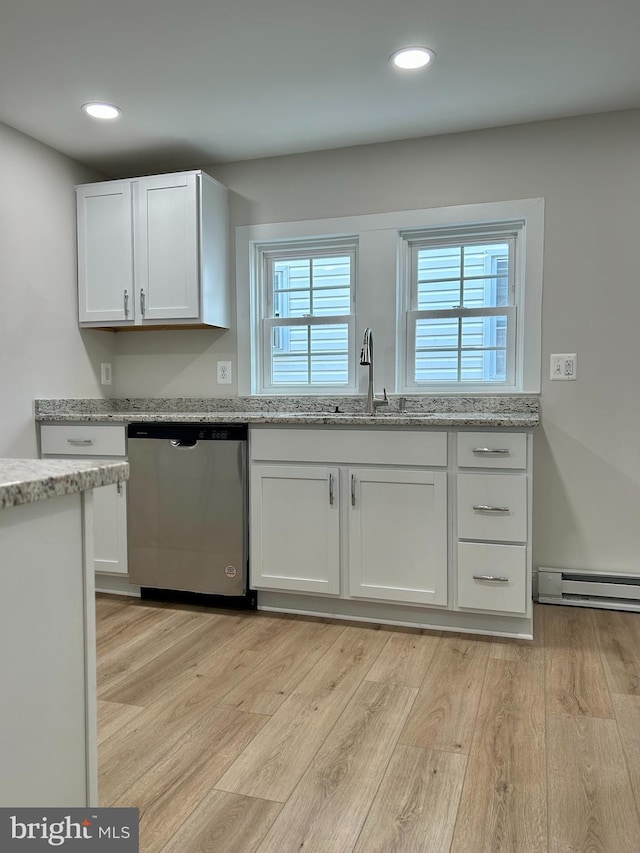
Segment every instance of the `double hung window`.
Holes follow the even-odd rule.
[[[354,240],[308,241],[301,245],[276,245],[259,247],[262,286],[260,290],[263,302],[262,320],[261,375],[263,390],[275,392],[302,389],[321,391],[326,388],[351,388],[354,384],[354,348],[356,245]]]
[[[519,223],[511,223],[507,226],[479,226],[473,229],[434,229],[428,232],[405,234],[407,267],[406,356],[406,387],[418,390],[446,386],[514,386],[516,371],[516,339],[518,300],[518,245]]]

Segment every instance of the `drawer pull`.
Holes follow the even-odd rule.
[[[91,439],[76,439],[68,438],[67,441],[70,445],[77,446],[92,446],[95,442]]]
[[[473,508],[474,511],[482,512],[495,513],[508,513],[511,508],[502,506],[482,505],[474,505]]]
[[[509,454],[510,450],[507,448],[494,448],[482,447],[473,448],[473,453],[478,454],[492,455],[493,454]]]
[[[473,579],[483,581],[503,583],[508,583],[510,578],[503,576],[480,575],[473,575]]]

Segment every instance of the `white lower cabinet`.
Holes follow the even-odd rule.
[[[351,596],[418,604],[447,605],[447,520],[446,473],[442,472],[369,468],[349,470],[350,495],[349,518],[349,591]]]
[[[457,563],[455,572],[457,609],[473,610],[504,614],[531,614],[531,556],[529,543],[531,526],[531,461],[527,435],[522,433],[487,433],[465,432],[457,436],[457,461],[459,470],[456,477],[457,505]]]
[[[340,591],[340,560],[339,471],[338,467],[286,466],[255,464],[251,468],[250,491],[250,516],[251,520],[250,559],[252,587],[338,595]]]
[[[96,572],[127,576],[128,572],[127,547],[127,498],[126,483],[124,482],[94,489],[93,506],[94,540],[94,568]],[[105,460],[122,459],[126,456],[126,436],[125,427],[120,425],[77,425],[43,424],[40,428],[40,455],[44,458],[101,458]]]
[[[527,560],[526,547],[521,545],[490,544],[474,542],[459,542],[458,547],[457,584],[458,607],[525,614],[527,609]]]
[[[426,470],[418,464],[446,466],[446,434],[410,433],[383,433],[372,431],[262,429],[252,432],[250,498],[251,585],[258,589],[329,595],[419,605],[447,605],[448,556],[447,552],[447,472]],[[407,446],[414,441],[417,467],[406,466]],[[380,461],[380,466],[369,467],[365,464]],[[360,465],[347,464],[354,457]],[[299,464],[306,458],[313,464]]]

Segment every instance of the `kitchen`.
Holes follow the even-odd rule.
[[[640,118],[636,103],[615,102],[595,109],[587,105],[571,112],[593,114],[463,132],[298,153],[233,162],[186,158],[183,167],[202,167],[230,190],[231,231],[243,226],[529,198],[545,198],[544,290],[542,323],[541,424],[534,431],[533,565],[579,570],[637,574],[637,526],[640,471],[634,436],[637,416],[635,327],[638,293],[634,287],[637,181],[637,142]],[[113,170],[91,169],[6,125],[0,129],[2,227],[0,231],[1,332],[3,414],[0,424],[0,443],[3,457],[36,457],[37,451],[33,401],[38,398],[226,397],[238,393],[238,329],[115,334],[77,329],[74,185],[125,173],[118,166]],[[394,388],[393,317],[384,303],[363,319],[376,333],[376,392]],[[549,355],[556,353],[578,353],[579,373],[577,382],[549,382]],[[216,384],[217,361],[232,363],[232,386]],[[148,174],[166,169],[143,157],[129,174]],[[112,363],[113,385],[100,385],[100,363]],[[365,399],[367,376],[364,368],[359,371],[359,394]],[[572,608],[554,608],[570,620]],[[583,649],[591,649],[589,632]]]

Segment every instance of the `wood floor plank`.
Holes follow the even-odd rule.
[[[612,699],[617,723],[627,767],[638,810],[640,815],[640,696],[617,694],[613,694]]]
[[[549,716],[548,721],[549,853],[565,853],[569,851],[592,851],[596,853],[609,853],[640,850],[640,826],[615,720],[590,717]]]
[[[157,853],[171,838],[209,792],[215,782],[252,739],[265,722],[266,717],[225,709],[216,709],[204,717],[202,723],[191,728],[160,759],[114,802],[114,806],[137,807],[140,811],[140,853]]]
[[[98,745],[112,735],[126,723],[142,712],[144,708],[140,706],[127,705],[98,700],[97,705],[98,720],[97,727],[97,731],[98,735],[97,739]]]
[[[301,620],[287,624],[287,633],[279,643],[251,673],[224,697],[220,704],[224,706],[253,713],[269,715],[274,714],[286,699],[341,634],[345,626],[318,620]]]
[[[282,808],[280,803],[213,790],[204,800],[160,853],[254,853],[264,836]]]
[[[270,719],[252,742],[216,785],[220,790],[284,802],[288,799],[311,760],[385,643],[386,634],[366,628],[346,627],[339,637]]]
[[[455,752],[468,753],[470,749],[477,710],[485,674],[491,642],[484,638],[465,635],[450,635],[440,638],[411,713],[399,741],[406,745]]]
[[[445,853],[449,853],[468,756],[405,746],[400,744],[396,748],[353,853]]]
[[[115,702],[148,706],[152,704],[164,693],[171,690],[191,672],[195,677],[208,658],[221,649],[239,633],[247,629],[248,623],[240,616],[216,614],[203,626],[178,639],[165,654],[155,657],[146,664],[136,669],[126,678],[115,686],[100,693],[100,698]]]
[[[104,619],[99,619],[96,625],[96,648],[100,653],[105,652],[118,645],[120,640],[128,638],[131,632],[136,630],[136,626],[141,624],[145,626],[160,622],[167,617],[167,607],[153,603],[141,603],[137,599],[118,610],[110,610]]]
[[[439,632],[414,630],[401,628],[391,632],[389,639],[381,653],[366,676],[366,680],[399,684],[411,687],[420,687],[423,681],[441,635]]]
[[[543,667],[525,661],[489,660],[479,709],[451,851],[455,853],[500,853],[546,853],[546,793],[544,676]]]
[[[520,660],[533,663],[544,664],[544,606],[534,603],[533,610],[533,641],[507,638],[495,638],[491,645],[490,658],[506,660]]]
[[[555,715],[588,716],[613,718],[613,710],[597,641],[595,620],[591,609],[550,605],[545,608],[545,640],[547,713]]]
[[[199,629],[204,631],[210,620],[209,616],[200,613],[168,611],[165,619],[158,623],[142,623],[142,630],[131,632],[120,638],[114,647],[107,651],[101,648],[97,660],[97,677],[99,694],[104,694],[131,677],[132,673],[174,648],[177,640],[182,639],[191,632]]]
[[[356,692],[277,818],[259,849],[259,853],[295,853],[302,849],[311,853],[342,853],[353,848],[373,800],[381,777],[389,761],[401,729],[415,697],[417,689],[394,684],[365,681]]]
[[[602,658],[610,692],[640,696],[640,619],[637,613],[605,610],[598,610],[594,613]]]
[[[217,715],[219,709],[212,707],[206,683],[199,692],[185,693],[180,691],[174,696],[170,691],[160,700],[144,710],[102,743],[99,749],[99,789],[101,806],[109,806],[131,787],[138,778],[161,760],[168,751],[178,743],[193,726],[199,725],[202,737],[207,730],[206,716],[210,714]],[[257,652],[245,652],[245,655],[256,656]]]

